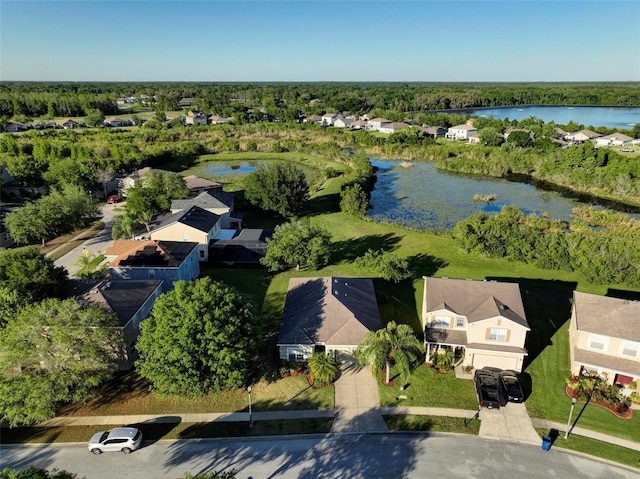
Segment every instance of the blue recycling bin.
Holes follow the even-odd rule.
[[[551,447],[552,442],[552,438],[549,436],[545,435],[542,439],[542,447],[541,447],[543,451],[549,451]]]

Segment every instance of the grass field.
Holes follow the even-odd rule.
[[[436,432],[446,432],[478,435],[480,427],[480,422],[476,420],[472,421],[465,427],[465,419],[452,417],[420,415],[384,415],[383,417],[390,431],[413,431]]]
[[[618,463],[640,469],[640,453],[637,451],[577,435],[573,434],[566,440],[561,437],[556,438],[552,444],[552,448],[557,448],[566,449],[587,454]],[[547,435],[549,431],[542,429],[536,429],[540,436]]]

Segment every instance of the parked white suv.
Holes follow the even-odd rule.
[[[142,442],[142,433],[138,428],[125,427],[104,431],[94,434],[89,442],[88,447],[89,451],[97,455],[103,452],[121,452],[128,454],[139,448]]]

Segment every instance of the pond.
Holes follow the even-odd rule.
[[[258,166],[264,166],[274,163],[270,160],[254,160],[250,161],[230,161],[210,162],[199,171],[215,177],[228,177],[241,175],[245,175],[257,170]]]
[[[417,230],[452,230],[456,223],[474,214],[482,212],[497,213],[506,205],[516,206],[526,214],[535,213],[557,219],[569,220],[573,208],[587,204],[574,199],[566,197],[555,191],[547,191],[526,183],[488,177],[464,175],[438,170],[433,162],[414,162],[414,168],[407,168],[400,166],[401,161],[390,161],[372,160],[372,164],[379,168],[376,184],[371,197],[372,208],[368,212],[368,217],[374,221],[397,224]],[[476,194],[484,196],[496,195],[496,200],[489,203],[473,200]]]

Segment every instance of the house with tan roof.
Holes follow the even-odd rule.
[[[57,122],[58,126],[63,128],[64,129],[74,129],[80,126],[80,124],[74,120],[70,119],[66,119],[68,120],[62,120]]]
[[[305,361],[316,352],[325,352],[333,355],[341,362],[356,362],[355,351],[367,332],[381,329],[381,324],[372,280],[359,278],[319,277],[291,278],[290,280],[277,342],[280,358],[286,360]]]
[[[321,124],[324,126],[333,126],[335,122],[341,116],[335,113],[325,113],[321,118]]]
[[[322,123],[322,116],[318,115],[310,115],[303,119],[303,123]]]
[[[526,334],[530,329],[526,317],[518,283],[424,277],[424,284],[422,318],[425,335],[426,359],[430,361],[433,355],[446,351],[453,351],[455,364],[474,368],[493,367],[521,372],[527,351],[525,347]]]
[[[587,141],[595,141],[596,138],[603,136],[602,134],[589,130],[585,129],[574,133],[567,134],[564,139],[571,142],[577,143],[581,143]]]
[[[131,173],[127,176],[118,180],[118,190],[120,194],[126,196],[126,190],[131,187],[137,186],[144,182],[144,177],[151,173],[155,173],[170,174],[177,175],[177,173],[166,170],[158,169],[149,167],[145,167],[135,171]]]
[[[380,127],[378,131],[382,133],[394,133],[410,126],[406,123],[402,122],[391,122],[393,123],[388,123],[384,124]]]
[[[596,146],[620,146],[633,143],[633,138],[628,136],[621,133],[616,132],[609,135],[603,136],[596,138]]]
[[[344,118],[340,117],[335,120],[335,121],[333,125],[334,127],[339,128],[348,128],[352,125],[354,121],[353,118]]]
[[[190,175],[183,178],[187,187],[189,190],[190,195],[195,196],[207,191],[222,191],[223,185],[220,183],[213,181],[194,175]]]
[[[233,119],[230,117],[223,117],[213,114],[208,117],[208,124],[212,124],[213,125],[218,124],[222,124],[231,123]]]
[[[418,128],[422,131],[423,135],[432,138],[443,138],[447,132],[447,128],[440,126],[434,126],[426,127],[420,126],[416,128]]]
[[[125,355],[120,362],[119,366],[120,370],[127,370],[131,368],[138,354],[134,346],[140,332],[140,323],[148,317],[155,302],[162,292],[162,280],[66,280],[63,289],[64,298],[74,298],[79,301],[102,306],[108,311],[115,314],[124,336],[126,350]]]
[[[355,130],[366,129],[367,125],[368,125],[368,121],[360,119],[355,121],[350,125],[351,129]]]
[[[477,136],[477,130],[474,126],[467,123],[455,126],[448,128],[445,138],[451,140],[468,140],[472,136]]]
[[[609,383],[625,386],[635,382],[640,386],[640,301],[635,301],[591,294],[574,291],[572,312],[569,330],[571,370],[571,374],[587,377],[597,377]]]
[[[196,279],[199,275],[199,253],[198,244],[194,242],[178,241],[166,241],[148,240],[144,241],[126,240],[118,240],[104,252],[109,262],[109,274],[111,279],[122,280],[163,280],[162,291],[172,290],[174,281],[183,280],[188,281]]]

